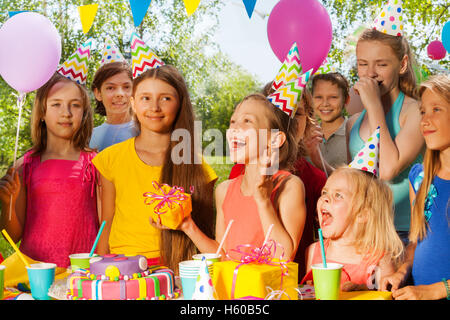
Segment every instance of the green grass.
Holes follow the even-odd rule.
[[[216,186],[221,182],[227,180],[229,174],[233,165],[225,162],[226,158],[224,157],[206,157],[206,161],[214,170],[218,176],[218,180],[215,185]],[[0,240],[0,252],[4,258],[5,258],[12,254],[14,251],[8,242],[1,235]]]

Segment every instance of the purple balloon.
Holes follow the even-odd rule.
[[[0,29],[0,74],[9,85],[16,90],[22,93],[30,92],[39,88],[49,80],[56,70],[61,56],[61,39],[57,30],[50,20],[44,16],[33,12],[23,12],[12,17],[6,21]]]
[[[443,59],[446,55],[446,50],[441,41],[437,40],[430,42],[428,46],[427,47],[427,51],[428,57],[432,59],[433,60],[439,60]]]
[[[326,9],[316,0],[281,0],[272,10],[268,19],[267,32],[269,42],[273,51],[280,61],[284,62],[286,56],[295,41],[298,47],[303,70],[306,71],[313,67],[313,73],[318,69],[327,56],[331,46],[332,36],[332,27],[330,18]]]

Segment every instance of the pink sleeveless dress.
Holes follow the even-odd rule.
[[[31,157],[32,150],[24,155],[23,178],[27,191],[27,201],[26,216],[20,250],[34,260],[54,263],[61,267],[66,267],[70,265],[69,255],[75,253],[89,253],[95,240],[99,228],[95,188],[97,172],[95,166],[90,162],[97,153],[81,151],[78,161],[58,159],[51,159],[41,162],[39,155]]]
[[[239,245],[249,244],[258,247],[262,245],[265,238],[256,203],[253,196],[244,196],[240,188],[244,175],[240,175],[232,181],[229,186],[222,206],[225,226],[229,224],[230,220],[234,220],[233,224],[225,241],[224,247],[231,258],[236,259],[241,257],[230,249],[235,249]],[[279,170],[273,177],[275,180],[278,176],[283,175],[279,180],[278,184],[274,188],[271,195],[272,204],[277,190],[280,185],[282,179],[292,174],[286,171]]]

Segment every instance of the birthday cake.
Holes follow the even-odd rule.
[[[102,256],[90,258],[90,269],[79,269],[69,276],[67,280],[67,298],[73,300],[79,299],[96,300],[160,300],[178,298],[179,292],[174,289],[174,275],[173,271],[167,268],[159,266],[155,266],[148,268],[146,258],[140,255],[134,256],[127,256],[119,254],[110,254]]]

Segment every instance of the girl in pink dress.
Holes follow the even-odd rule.
[[[0,181],[0,199],[2,203],[2,214],[0,220],[0,229],[5,228],[15,242],[21,240],[20,249],[24,254],[35,260],[54,263],[61,267],[67,267],[70,263],[69,254],[90,252],[98,230],[99,223],[97,211],[96,180],[96,170],[90,160],[96,155],[88,147],[93,125],[93,117],[88,95],[84,87],[56,73],[46,84],[37,91],[31,122],[31,131],[33,146],[17,163],[16,168],[10,168],[5,176]],[[11,195],[13,203],[11,212],[9,212]]]

